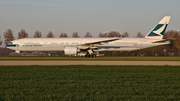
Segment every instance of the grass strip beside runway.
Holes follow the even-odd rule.
[[[56,61],[54,60],[58,61],[56,60],[63,61],[180,61],[180,57],[94,57],[96,58],[88,57],[0,57],[0,61],[9,61],[7,60],[12,61],[10,60],[17,61],[34,61],[32,60],[39,61]]]
[[[179,72],[180,74],[180,68],[177,66],[86,66],[81,65],[77,66],[0,66],[0,100],[19,100],[17,101],[24,100],[28,101],[31,100],[41,101],[42,100],[46,101],[53,100],[68,101],[68,100],[72,101],[81,100],[89,101],[96,100],[106,101],[113,100],[118,101],[123,100],[136,100],[140,101],[149,100],[153,101],[164,100],[180,100],[180,77]]]

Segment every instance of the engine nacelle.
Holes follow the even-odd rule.
[[[76,55],[78,51],[77,47],[71,46],[65,46],[64,49],[64,54],[69,55]]]

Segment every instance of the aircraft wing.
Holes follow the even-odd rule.
[[[91,48],[94,49],[92,48],[97,48],[97,46],[105,44],[112,41],[119,40],[121,38],[109,38],[111,39],[97,41],[83,44],[81,44],[77,47],[80,49],[84,49]]]

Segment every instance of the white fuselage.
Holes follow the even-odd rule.
[[[25,39],[20,39],[12,41],[11,45],[17,45],[13,47],[9,47],[9,45],[7,48],[18,51],[64,51],[64,47],[69,46],[77,46],[88,43],[101,41],[111,39],[109,38],[23,38]],[[102,45],[98,45],[97,48],[94,49],[94,51],[130,51],[147,48],[150,47],[158,46],[160,45],[169,44],[169,41],[161,43],[152,43],[159,40],[155,39],[141,38],[120,38],[119,40],[111,41],[112,42],[103,43]]]

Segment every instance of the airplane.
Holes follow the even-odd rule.
[[[163,36],[165,32],[171,17],[172,16],[165,16],[144,38],[98,38],[27,38],[19,39],[12,41],[8,44],[6,44],[6,47],[10,49],[15,50],[15,52],[20,54],[20,52],[25,51],[64,51],[64,54],[67,55],[76,55],[81,53],[85,53],[85,57],[94,57],[96,56],[96,52],[103,51],[133,51],[146,48],[157,46],[161,45],[170,44],[170,40],[164,39],[163,40]]]

